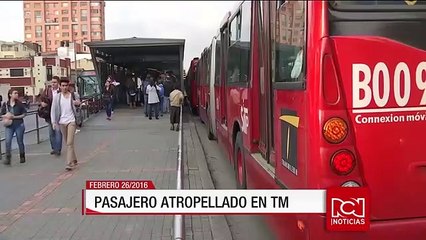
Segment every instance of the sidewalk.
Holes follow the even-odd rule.
[[[167,114],[162,119],[149,121],[139,108],[134,110],[126,109],[117,109],[111,122],[107,121],[102,113],[90,119],[76,136],[76,151],[81,165],[73,172],[65,172],[65,153],[59,158],[54,157],[49,154],[50,148],[48,140],[38,145],[31,145],[27,147],[27,163],[19,164],[17,153],[14,153],[11,167],[0,165],[0,240],[51,239],[159,239],[163,240],[172,238],[173,228],[173,216],[81,216],[81,192],[86,179],[136,179],[153,180],[157,189],[176,189],[176,161],[178,133],[169,130]]]

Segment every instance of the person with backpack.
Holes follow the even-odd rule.
[[[54,76],[51,81],[51,85],[45,88],[45,89],[41,95],[40,98],[45,100],[41,102],[39,106],[39,112],[42,111],[46,111],[46,109],[51,109],[51,104],[53,100],[54,97],[60,92],[59,85],[59,78],[58,76]],[[47,118],[46,114],[42,116],[39,114],[40,117],[46,119],[44,120],[48,123],[49,129],[49,137],[52,151],[49,153],[52,155],[60,156],[61,155],[62,147],[62,134],[60,130],[61,129],[53,129],[53,128],[50,117],[50,111]]]
[[[19,149],[20,159],[20,163],[25,163],[25,152],[24,137],[25,127],[23,118],[26,116],[27,110],[24,104],[19,101],[19,95],[18,91],[12,88],[8,92],[8,101],[2,104],[1,110],[1,114],[3,119],[3,124],[5,128],[6,155],[5,165],[11,165],[11,156],[12,140],[15,133]]]
[[[60,83],[61,92],[54,97],[52,102],[51,113],[51,117],[52,125],[54,129],[61,129],[61,131],[67,146],[67,158],[66,170],[71,170],[75,168],[78,163],[74,147],[74,137],[76,130],[77,126],[76,122],[77,118],[76,113],[76,106],[79,106],[81,103],[78,95],[76,95],[72,92],[69,91],[69,80],[61,80]]]
[[[158,119],[159,119],[159,109],[158,105],[160,101],[159,98],[159,91],[160,89],[154,81],[151,81],[149,85],[147,86],[146,93],[148,96],[148,112],[149,120],[153,119],[152,118],[152,113],[154,109],[155,112],[155,118]]]

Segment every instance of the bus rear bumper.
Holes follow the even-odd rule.
[[[424,240],[426,235],[426,218],[417,218],[398,220],[376,221],[372,221],[370,224],[370,230],[367,232],[332,232],[325,230],[325,216],[317,215],[311,216],[309,227],[309,240],[321,240],[325,239],[330,240],[339,240],[343,239],[348,240],[375,240],[379,239],[394,240],[406,239],[415,240]]]

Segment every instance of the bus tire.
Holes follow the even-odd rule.
[[[212,134],[210,130],[209,129],[208,138],[210,140],[215,140],[215,138],[213,134]]]
[[[238,189],[246,189],[247,187],[246,172],[246,168],[244,155],[244,151],[242,141],[242,136],[241,132],[238,132],[236,136],[235,144],[234,149],[234,159],[235,163],[234,166],[237,184]]]
[[[212,127],[211,122],[212,120],[210,116],[208,107],[207,106],[207,111],[208,121],[207,125],[208,131],[208,139],[211,140],[215,140],[214,135],[213,135],[211,127]]]
[[[201,106],[198,110],[199,116],[201,123],[205,125],[205,122],[203,120],[201,112],[202,113],[203,112],[201,108]]]

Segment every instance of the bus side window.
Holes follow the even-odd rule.
[[[230,43],[228,53],[228,60],[227,65],[228,75],[227,79],[228,83],[235,83],[239,82],[240,74],[240,62],[239,39],[239,18],[240,14],[239,13],[231,20],[230,27]]]
[[[239,45],[240,57],[240,82],[246,82],[249,80],[250,70],[249,72],[250,67],[250,63],[251,41],[251,15],[252,1],[245,1],[242,5],[240,17],[240,23],[241,21],[240,30],[240,41]]]
[[[296,1],[278,1],[277,10],[276,32],[274,40],[276,56],[275,59],[275,82],[296,82],[303,81],[304,77],[305,61],[304,56],[305,52],[304,50],[306,42],[305,33],[305,23],[306,19],[305,10],[305,2],[300,0]]]

